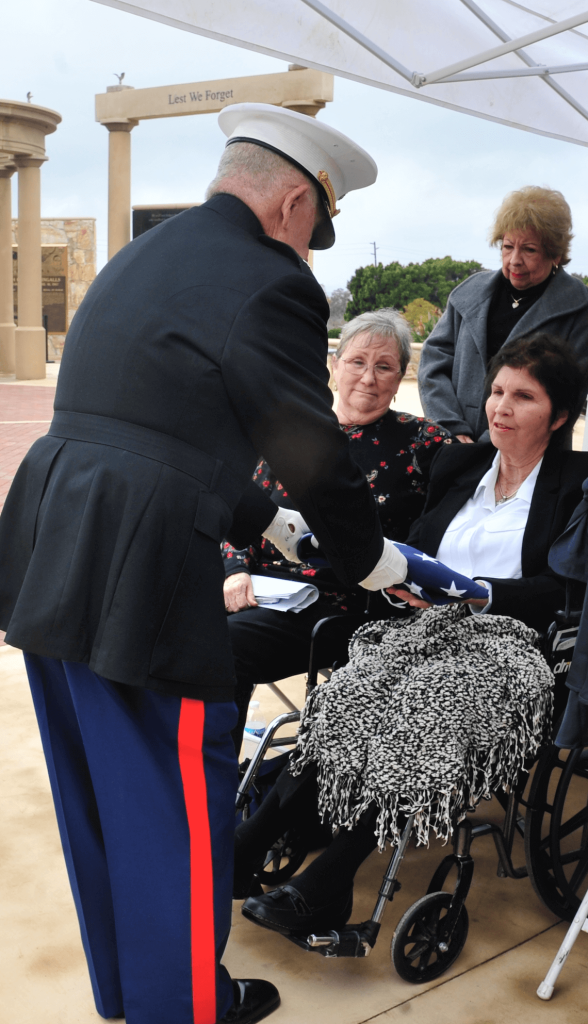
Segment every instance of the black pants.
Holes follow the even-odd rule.
[[[350,600],[344,612],[324,598],[319,598],[313,605],[299,613],[275,611],[269,608],[252,608],[230,615],[228,623],[237,680],[235,699],[239,714],[238,722],[232,734],[238,756],[241,747],[248,706],[254,686],[260,683],[273,682],[308,670],[312,632],[317,622],[324,618],[353,612],[358,613],[365,607],[366,597],[362,593],[360,601]],[[409,614],[406,610],[393,609],[380,592],[370,594],[370,618],[383,619]]]
[[[298,614],[290,612],[279,612],[266,608],[252,608],[229,616],[228,622],[237,679],[235,698],[239,714],[238,723],[232,733],[238,755],[241,747],[248,706],[254,686],[263,682],[272,682],[307,671],[309,663],[311,634],[316,623],[329,615],[337,614],[335,609],[320,600]]]

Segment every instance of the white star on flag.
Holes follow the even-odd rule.
[[[423,588],[414,583],[408,584],[409,591],[415,596],[422,597]]]
[[[461,598],[463,594],[465,594],[467,590],[460,590],[456,588],[455,582],[456,581],[452,580],[450,588],[446,588],[440,587],[439,589],[443,590],[447,595],[449,597]]]
[[[426,561],[438,564],[437,560],[429,556],[425,553],[421,553],[419,552],[417,556],[418,557],[423,561]]]

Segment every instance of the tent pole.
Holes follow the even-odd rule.
[[[506,42],[500,46],[489,49],[478,54],[430,73],[416,76],[412,83],[418,87],[436,83],[449,76],[466,70],[534,43],[561,33],[588,22],[588,11],[528,34],[517,39]],[[308,4],[308,0],[303,1]]]

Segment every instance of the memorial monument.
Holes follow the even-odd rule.
[[[196,202],[192,203],[134,205],[132,208],[132,239],[136,238],[147,231],[173,216],[185,211],[195,206],[202,205]]]
[[[42,306],[43,324],[47,331],[47,352],[49,362],[61,360],[66,334],[72,320],[96,274],[96,223],[93,217],[41,218],[42,266]],[[18,221],[13,219],[12,226],[15,320],[17,316],[18,301],[16,269],[18,265]]]
[[[333,99],[333,76],[327,73],[289,64],[288,72],[142,89],[120,84],[106,88],[106,93],[96,95],[96,120],[107,128],[109,135],[108,222],[108,259],[131,240],[131,132],[142,120],[219,112],[224,107],[235,103],[256,102],[273,104],[314,116]]]

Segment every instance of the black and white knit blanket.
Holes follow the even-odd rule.
[[[352,828],[364,810],[375,800],[380,809],[377,827],[380,848],[388,839],[397,844],[403,816],[415,813],[415,829],[418,843],[427,843],[430,829],[447,841],[456,823],[483,798],[490,799],[493,790],[511,787],[528,758],[536,754],[551,718],[554,677],[539,649],[537,632],[509,616],[470,615],[462,604],[417,611],[413,618],[372,622],[358,629],[350,643],[350,662],[314,691],[303,710],[297,746],[292,756],[290,770],[296,775],[310,762],[318,767],[320,813],[335,827]]]

